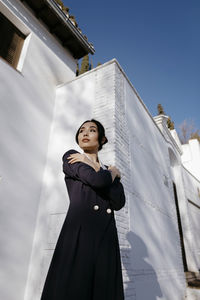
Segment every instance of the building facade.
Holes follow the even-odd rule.
[[[0,122],[1,126],[0,171],[1,217],[0,235],[1,243],[1,299],[10,300],[39,300],[47,271],[58,236],[68,208],[69,201],[64,181],[61,158],[65,151],[71,148],[80,150],[75,142],[75,134],[78,127],[84,120],[94,117],[104,124],[109,142],[99,154],[105,164],[115,164],[121,171],[127,202],[123,209],[115,213],[119,237],[126,299],[146,300],[161,299],[169,300],[196,299],[189,297],[186,276],[189,271],[198,274],[200,266],[200,243],[198,239],[200,211],[200,148],[198,140],[192,140],[186,145],[181,145],[175,130],[170,131],[166,124],[167,116],[161,115],[153,118],[117,61],[115,59],[80,76],[75,77],[77,59],[90,52],[94,52],[93,47],[80,36],[77,27],[57,27],[44,17],[46,9],[51,9],[56,16],[60,13],[60,23],[64,17],[53,1],[44,0],[45,9],[34,4],[42,1],[27,1],[1,0],[0,6],[3,22],[7,19],[21,32],[20,39],[24,38],[23,46],[19,48],[13,64],[4,58],[0,60],[0,91],[1,99]],[[65,42],[65,29],[67,37],[71,34],[71,44]]]
[[[24,296],[32,248],[41,190],[41,186],[48,147],[48,143],[52,122],[55,100],[56,86],[75,78],[77,59],[94,50],[92,47],[83,37],[78,30],[62,12],[54,1],[37,1],[0,0],[0,101],[1,105],[0,114],[0,174],[1,178],[0,185],[1,216],[0,237],[1,250],[0,287],[0,298],[6,300],[16,299],[23,300]],[[44,18],[49,15],[50,21]],[[65,41],[70,39],[70,45]]]

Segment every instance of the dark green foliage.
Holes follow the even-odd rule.
[[[93,69],[93,65],[92,60],[89,56],[88,54],[86,55],[82,58],[81,64],[81,68],[79,68],[78,62],[77,65],[76,76],[80,75],[88,71]]]
[[[161,104],[159,104],[157,105],[158,115],[164,114],[162,115],[166,115],[165,114],[164,110]]]
[[[81,67],[79,74],[80,75],[88,71],[89,69],[89,55],[88,54],[84,56],[82,60]]]
[[[159,104],[157,105],[158,115],[166,115],[164,110],[161,104]],[[175,129],[174,128],[174,122],[172,122],[170,117],[168,117],[167,123],[167,127],[171,130]]]
[[[174,122],[172,122],[170,116],[167,121],[167,125],[170,130],[173,130],[174,128]]]
[[[93,68],[93,63],[91,58],[90,60],[90,64],[89,69],[92,70]]]

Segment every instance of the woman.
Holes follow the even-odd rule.
[[[120,182],[120,171],[114,166],[105,166],[98,160],[98,152],[107,141],[105,134],[104,128],[100,122],[93,119],[86,121],[81,125],[76,134],[76,141],[84,153],[82,154],[75,150],[70,150],[65,153],[63,157],[63,170],[65,174],[65,180],[70,200],[69,208],[55,249],[42,294],[41,300],[123,300],[124,296],[121,265],[119,245],[114,215],[114,210],[119,210],[125,205],[125,198],[123,186]]]

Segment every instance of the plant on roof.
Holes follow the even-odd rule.
[[[63,2],[60,0],[54,0],[61,8],[63,11],[68,13],[69,12],[69,8],[65,6]]]
[[[160,114],[165,115],[165,113],[163,108],[161,104],[158,104],[157,106],[158,114],[160,115],[162,115]]]

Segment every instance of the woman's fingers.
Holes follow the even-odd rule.
[[[108,167],[108,171],[109,170],[117,177],[121,178],[121,174],[118,168],[114,166],[113,167],[112,165]]]
[[[76,154],[72,154],[68,157],[66,158],[70,161],[67,162],[71,163],[74,163],[80,161],[81,161],[79,156]]]
[[[83,162],[91,166],[91,162],[84,154],[76,153],[72,153],[74,154],[70,154],[67,158],[69,163],[72,164],[78,162]]]
[[[70,158],[68,162],[71,163],[73,163],[77,160],[74,158]]]

